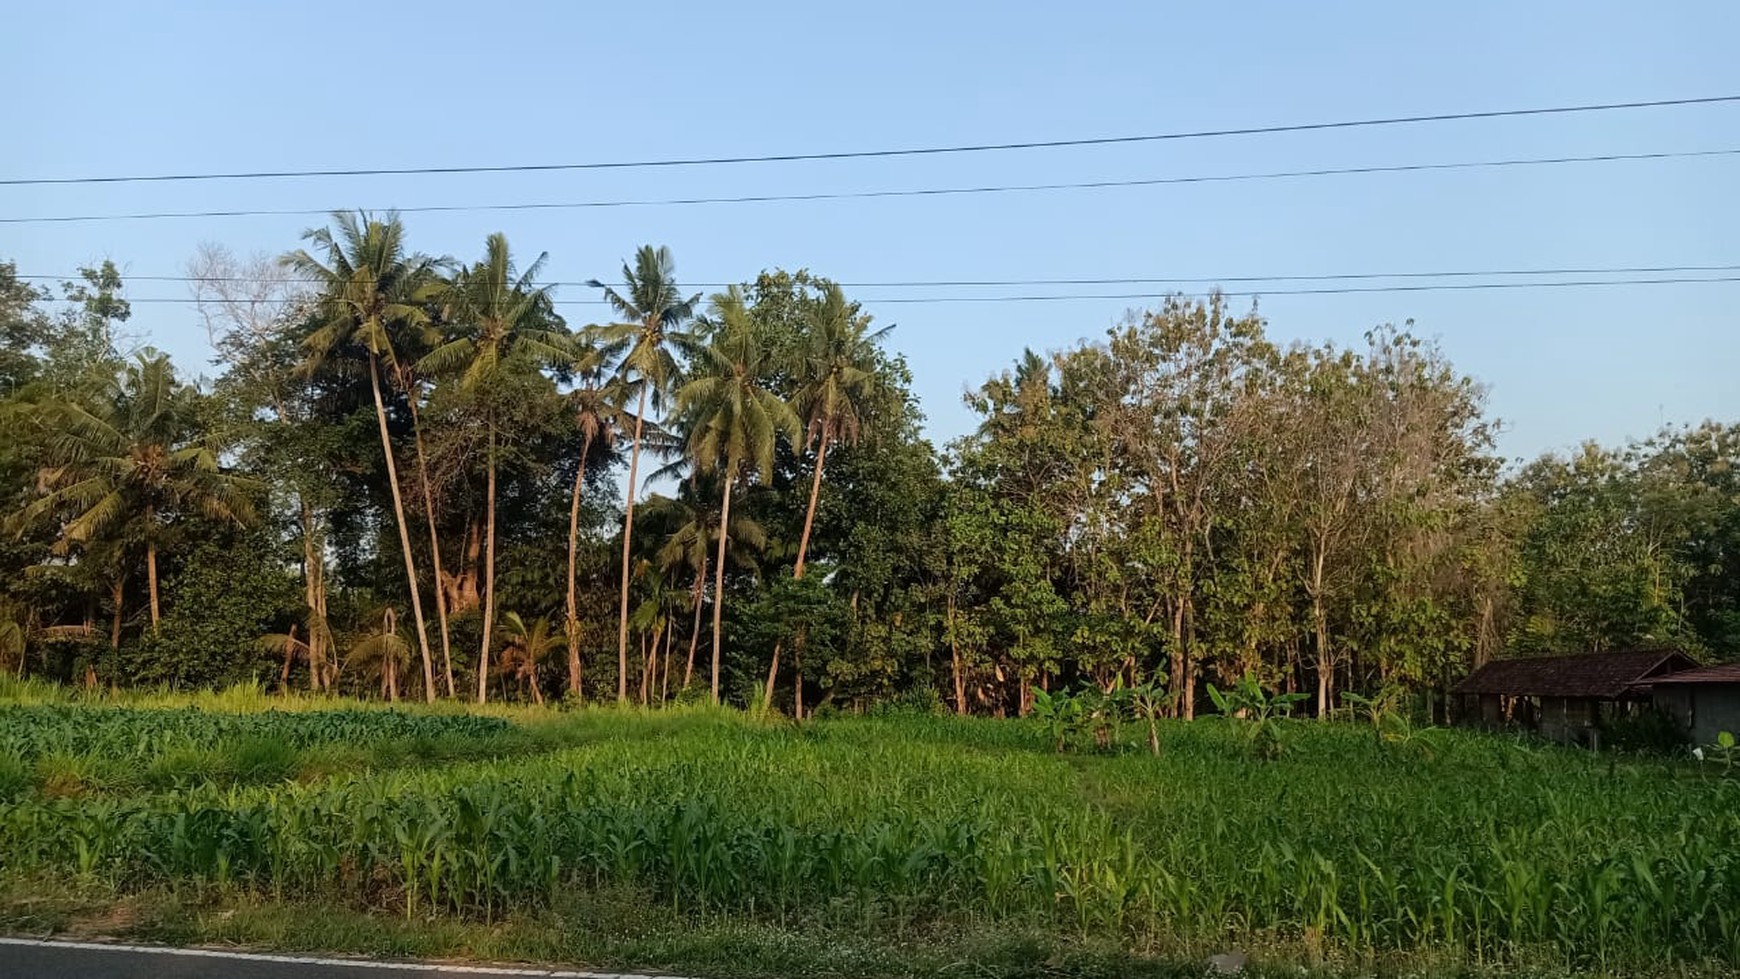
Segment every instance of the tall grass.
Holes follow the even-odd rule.
[[[1547,950],[1578,966],[1704,959],[1740,965],[1740,786],[1661,765],[1626,765],[1474,735],[1446,734],[1431,757],[1395,750],[1352,728],[1295,726],[1288,755],[1273,763],[1248,761],[1228,727],[1212,722],[1166,727],[1162,756],[1058,757],[1027,724],[920,717],[845,719],[799,728],[759,725],[706,710],[664,716],[594,710],[563,718],[566,748],[508,759],[259,786],[191,782],[169,792],[86,798],[32,792],[0,805],[0,858],[10,870],[83,876],[125,886],[245,887],[282,897],[346,900],[410,915],[440,912],[492,918],[507,910],[545,905],[570,889],[641,888],[686,914],[822,918],[834,923],[902,927],[963,919],[1009,921],[1087,935],[1142,936],[1205,944],[1259,933],[1358,950],[1458,949],[1483,958]],[[150,728],[136,712],[103,712]]]

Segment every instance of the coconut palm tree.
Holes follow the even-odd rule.
[[[178,382],[168,356],[146,350],[88,401],[51,402],[43,406],[47,430],[54,433],[47,447],[49,463],[39,479],[46,492],[31,503],[16,518],[20,529],[47,517],[60,520],[54,551],[64,554],[72,550],[113,552],[144,544],[151,625],[155,632],[161,619],[157,555],[166,533],[180,518],[195,513],[245,527],[256,517],[248,492],[255,484],[222,469],[216,445],[200,430],[198,389]]]
[[[382,367],[398,364],[397,347],[406,333],[422,333],[429,329],[429,315],[423,304],[438,283],[438,265],[433,259],[405,251],[403,224],[393,212],[378,220],[365,213],[334,212],[332,228],[311,229],[302,235],[321,255],[317,257],[304,248],[287,254],[280,261],[312,282],[319,290],[316,329],[304,339],[303,374],[313,374],[330,356],[358,347],[366,354],[368,374],[414,618],[416,637],[423,667],[427,700],[435,699],[433,664],[421,602],[419,584],[382,391]]]
[[[874,333],[868,332],[869,319],[847,300],[838,284],[828,283],[819,303],[809,309],[794,371],[798,384],[793,403],[805,426],[805,448],[814,447],[817,453],[811,489],[794,568],[794,578],[802,578],[828,450],[833,443],[856,444],[862,433],[864,420],[874,400],[883,393],[877,369],[876,343],[893,327],[887,327]]]
[[[869,318],[847,299],[838,284],[828,282],[819,301],[807,309],[795,363],[791,369],[798,386],[792,400],[805,426],[805,448],[815,447],[816,457],[809,497],[793,570],[793,579],[803,578],[829,448],[835,443],[856,444],[873,401],[883,394],[876,361],[876,344],[892,327],[869,333]],[[764,691],[764,708],[771,706],[782,647],[776,642]]]
[[[666,529],[666,540],[658,553],[658,562],[668,571],[687,570],[690,580],[689,606],[693,616],[682,688],[686,690],[691,682],[700,633],[711,550],[718,538],[719,508],[706,502],[708,495],[717,500],[719,493],[701,485],[696,493],[681,493],[676,498],[656,497],[649,501],[649,510],[656,502],[659,512],[655,525]],[[733,564],[740,568],[754,568],[755,558],[766,547],[766,534],[761,524],[747,515],[734,515],[730,526],[731,544],[728,553]]]
[[[330,682],[329,665],[316,654],[316,649],[332,648],[333,644],[331,631],[323,613],[308,609],[301,624],[305,630],[299,635],[298,624],[292,624],[287,632],[264,635],[256,643],[262,650],[283,657],[280,679],[280,692],[287,694],[289,673],[296,659],[307,661],[310,672],[310,691],[318,691]]]
[[[582,677],[577,589],[577,568],[580,510],[588,460],[595,446],[601,446],[607,451],[614,448],[622,418],[623,389],[619,379],[604,376],[602,369],[603,362],[596,349],[588,347],[576,359],[575,367],[580,383],[568,396],[570,411],[582,441],[571,496],[567,547],[566,594],[564,631],[568,658],[568,690],[576,700],[582,696]]]
[[[432,374],[457,373],[461,389],[474,397],[483,411],[487,431],[486,486],[485,579],[477,696],[479,704],[487,700],[488,674],[496,596],[496,500],[499,429],[499,383],[510,370],[536,371],[542,365],[566,361],[571,355],[571,341],[555,312],[547,288],[533,285],[548,256],[543,253],[522,272],[517,273],[505,235],[496,232],[487,238],[485,257],[473,265],[460,270],[443,294],[443,304],[454,333],[420,360],[417,367]]]
[[[397,701],[399,697],[399,677],[409,658],[409,648],[399,630],[396,614],[391,606],[382,609],[378,629],[364,634],[352,648],[346,664],[378,677],[383,697],[390,701]]]
[[[587,285],[599,289],[620,318],[620,322],[594,328],[592,334],[606,360],[617,363],[617,373],[626,391],[638,399],[631,442],[631,454],[625,504],[619,611],[619,654],[618,701],[627,701],[627,665],[632,534],[639,461],[648,406],[662,411],[664,399],[681,374],[679,355],[690,347],[690,336],[681,329],[694,315],[699,293],[684,299],[675,279],[674,260],[668,248],[647,246],[638,249],[633,267],[623,264],[623,290],[619,292],[593,279]]]
[[[642,634],[643,652],[639,699],[642,706],[648,705],[653,697],[659,696],[658,682],[660,668],[662,640],[665,687],[668,691],[670,634],[673,630],[674,614],[683,596],[671,583],[664,570],[651,561],[641,561],[636,577],[640,582],[641,601],[630,614],[631,626]]]
[[[717,473],[721,484],[721,526],[730,527],[733,490],[739,481],[759,474],[764,479],[772,474],[774,450],[781,432],[795,443],[802,427],[791,407],[767,386],[776,364],[754,326],[741,291],[734,287],[712,298],[710,310],[712,342],[697,350],[690,378],[677,392],[677,407],[687,426],[688,453],[699,473]],[[720,534],[714,563],[715,583],[712,646],[712,700],[719,702],[722,643],[723,580],[729,534]]]
[[[504,675],[519,680],[529,691],[535,703],[542,706],[544,702],[538,680],[538,672],[546,656],[564,640],[553,632],[548,618],[540,617],[528,625],[517,612],[510,611],[503,616],[504,646],[500,661],[500,668]]]

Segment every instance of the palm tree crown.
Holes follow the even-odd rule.
[[[456,373],[466,390],[476,390],[500,376],[505,361],[518,357],[527,360],[527,366],[560,363],[571,357],[571,341],[554,310],[548,286],[538,287],[534,284],[548,257],[544,252],[522,272],[517,272],[506,237],[499,232],[488,236],[484,258],[458,271],[441,296],[454,334],[419,360],[418,369],[431,374]]]
[[[869,320],[844,295],[838,284],[828,283],[820,302],[810,310],[795,372],[799,382],[793,401],[806,426],[805,441],[812,445],[824,439],[854,444],[862,433],[863,417],[880,391],[881,383],[876,368],[876,344],[891,328],[869,333]]]
[[[403,224],[394,212],[378,220],[366,212],[335,212],[331,217],[335,228],[310,229],[302,237],[316,247],[319,257],[302,248],[286,254],[281,261],[319,288],[318,326],[304,341],[307,358],[302,369],[312,371],[328,356],[353,343],[392,366],[396,363],[401,331],[422,336],[430,321],[424,303],[439,286],[440,263],[425,255],[405,252]]]
[[[795,443],[803,428],[792,408],[767,385],[777,364],[750,318],[743,295],[736,286],[725,293],[714,295],[710,312],[715,332],[714,342],[695,350],[689,380],[677,391],[677,407],[687,430],[688,453],[701,473],[722,469],[728,483],[750,472],[770,477],[778,435],[784,434]]]
[[[602,291],[603,298],[618,315],[618,322],[593,328],[592,334],[604,359],[616,363],[618,373],[636,397],[644,392],[655,411],[662,410],[664,399],[682,372],[678,355],[688,352],[690,337],[681,327],[695,316],[700,293],[684,297],[675,279],[674,258],[667,247],[641,246],[632,265],[623,264],[623,288],[620,292],[594,279],[587,284]]]

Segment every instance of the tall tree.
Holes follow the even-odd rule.
[[[574,362],[580,384],[567,395],[573,421],[582,438],[570,500],[567,548],[565,610],[564,630],[567,650],[568,690],[577,700],[582,694],[582,667],[580,653],[580,623],[578,609],[577,571],[581,504],[588,462],[595,446],[612,449],[617,439],[622,407],[621,384],[614,378],[604,377],[596,350],[586,349]]]
[[[522,272],[517,273],[505,235],[497,233],[488,237],[483,259],[459,271],[443,297],[453,335],[420,360],[419,368],[435,374],[457,372],[461,389],[470,394],[483,413],[487,435],[486,484],[485,579],[477,696],[479,703],[487,701],[488,675],[496,602],[497,491],[500,384],[510,370],[534,372],[542,365],[562,362],[572,354],[571,344],[554,311],[547,288],[533,285],[548,256],[543,253]]]
[[[689,454],[699,472],[718,473],[721,484],[720,526],[730,527],[733,490],[742,478],[758,475],[766,479],[773,472],[773,457],[780,433],[796,442],[802,426],[792,408],[766,385],[776,365],[753,325],[741,291],[735,287],[712,298],[710,312],[712,341],[697,351],[690,378],[677,393],[677,405],[687,427]],[[713,614],[711,698],[719,702],[722,659],[722,623],[724,574],[729,534],[720,534],[715,560],[715,601]]]
[[[187,265],[196,306],[224,372],[214,393],[225,396],[244,420],[239,427],[250,433],[244,444],[243,465],[268,476],[275,488],[294,496],[302,558],[303,594],[308,626],[305,637],[284,634],[289,650],[308,661],[311,690],[322,690],[336,666],[330,632],[325,627],[327,600],[325,519],[322,505],[331,492],[316,455],[305,444],[322,433],[311,417],[307,386],[296,383],[294,325],[305,319],[310,303],[293,271],[264,251],[242,259],[220,245],[204,242]]]
[[[877,368],[876,342],[892,327],[869,333],[869,317],[860,313],[856,305],[848,301],[837,284],[828,283],[819,302],[809,310],[800,358],[794,372],[798,381],[794,406],[804,424],[806,446],[816,448],[815,466],[794,568],[794,578],[803,576],[828,450],[833,443],[856,445],[874,400],[883,394]]]
[[[617,363],[617,373],[626,391],[638,399],[631,442],[630,465],[625,495],[619,614],[618,700],[626,703],[632,534],[639,462],[648,407],[661,411],[665,397],[682,374],[678,355],[691,345],[682,325],[693,318],[700,293],[684,298],[675,279],[674,260],[668,248],[646,245],[637,251],[633,267],[625,263],[622,269],[623,287],[620,292],[594,279],[587,284],[598,289],[622,321],[594,328],[592,334],[606,360]]]
[[[1090,361],[1094,376],[1083,385],[1097,429],[1105,435],[1107,454],[1100,468],[1113,471],[1118,508],[1128,511],[1127,537],[1146,546],[1154,602],[1146,617],[1163,607],[1169,626],[1171,684],[1183,717],[1193,717],[1197,670],[1196,641],[1197,595],[1216,517],[1217,487],[1226,484],[1242,464],[1235,450],[1251,414],[1245,392],[1247,372],[1266,350],[1259,316],[1234,316],[1218,294],[1206,302],[1170,298],[1161,309],[1111,333],[1103,358]]]
[[[829,447],[837,442],[854,446],[862,433],[864,419],[873,407],[872,401],[881,395],[875,344],[891,327],[872,334],[868,330],[870,319],[848,300],[839,286],[830,282],[825,285],[819,300],[807,307],[795,362],[790,369],[797,382],[793,405],[805,427],[805,448],[815,447],[815,463],[793,570],[793,579],[803,578]],[[764,706],[771,703],[780,663],[782,643],[775,643],[764,693]]]
[[[281,261],[318,287],[317,327],[305,340],[304,373],[313,374],[326,359],[348,348],[360,348],[366,355],[367,371],[401,548],[428,700],[435,699],[434,667],[421,602],[419,581],[403,501],[382,388],[382,369],[398,362],[398,333],[428,330],[430,319],[425,304],[438,284],[437,265],[432,258],[406,251],[403,225],[393,212],[378,220],[365,213],[334,212],[332,228],[311,229],[302,236],[316,247],[320,258],[303,248],[286,254]]]

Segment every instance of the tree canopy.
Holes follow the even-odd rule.
[[[1668,645],[1712,661],[1740,656],[1740,425],[1715,420],[1510,466],[1497,455],[1483,388],[1409,327],[1378,326],[1355,346],[1280,344],[1256,309],[1176,296],[1066,350],[1011,350],[1010,366],[965,394],[978,426],[943,447],[930,444],[897,341],[836,283],[808,271],[766,270],[705,300],[680,288],[669,249],[639,247],[613,287],[593,281],[612,322],[569,323],[539,278],[544,256],[523,265],[498,233],[469,264],[414,251],[397,216],[337,213],[276,264],[202,251],[203,282],[259,282],[201,294],[200,309],[219,356],[216,379],[195,384],[122,332],[130,314],[120,273],[108,263],[51,294],[0,265],[0,415],[12,436],[0,445],[0,661],[4,669],[87,684],[259,682],[382,696],[669,701],[708,697],[800,713],[904,700],[999,716],[1030,710],[1035,692],[1087,685],[1153,691],[1154,710],[1192,716],[1207,691],[1251,680],[1329,713],[1344,692],[1437,691],[1492,657]]]

